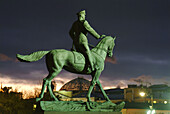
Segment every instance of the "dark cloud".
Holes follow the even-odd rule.
[[[169,80],[169,78],[167,77],[162,77],[156,78],[150,75],[142,75],[134,78],[132,78],[128,81],[131,81],[133,84],[135,81],[136,84],[141,85],[141,84],[144,85],[151,86],[149,85],[160,84],[165,84],[170,85]]]
[[[0,61],[14,61],[13,58],[11,58],[4,54],[0,53]]]
[[[108,63],[116,64],[117,62],[116,58],[114,56],[112,57],[106,57],[105,63],[106,62],[110,62]]]
[[[135,82],[139,84],[150,84],[151,86],[151,83],[155,82],[152,80],[155,80],[151,77],[153,76],[148,76],[142,75],[136,78],[131,78],[130,80]]]

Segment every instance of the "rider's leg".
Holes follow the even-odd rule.
[[[84,55],[88,57],[86,57],[88,60],[92,71],[94,71],[94,65],[92,57],[91,52],[90,50],[87,42],[84,42],[82,43],[85,50],[84,54],[86,54]]]

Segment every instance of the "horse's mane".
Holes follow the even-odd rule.
[[[107,45],[107,42],[111,42],[112,39],[113,41],[113,37],[109,36],[107,36],[100,41],[99,42],[96,46],[97,47],[95,47],[90,51],[94,51],[98,48],[105,48],[103,47],[106,43]]]

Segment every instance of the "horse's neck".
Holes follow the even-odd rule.
[[[105,60],[105,59],[107,55],[107,50],[104,48],[96,47],[91,50],[94,54],[95,53],[104,60]]]

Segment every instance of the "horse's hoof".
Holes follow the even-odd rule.
[[[56,98],[54,98],[55,101],[60,101]]]
[[[111,104],[112,106],[116,106],[116,104],[109,100],[103,103],[106,104]]]
[[[87,102],[91,102],[90,96],[89,98],[87,95],[86,99],[87,97]]]
[[[90,111],[91,111],[90,104],[90,102],[86,102],[87,109]]]
[[[36,98],[36,102],[38,102],[43,98]]]
[[[112,104],[112,101],[110,100],[105,101],[107,102],[111,102]]]

